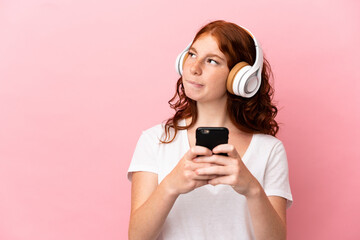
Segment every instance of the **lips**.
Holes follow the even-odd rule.
[[[187,82],[194,86],[200,88],[198,87],[203,87],[204,85],[194,81],[187,80]]]

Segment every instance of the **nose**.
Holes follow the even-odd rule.
[[[190,65],[190,70],[191,74],[196,75],[201,75],[202,72],[201,63],[200,61],[196,59],[197,60],[193,60]]]

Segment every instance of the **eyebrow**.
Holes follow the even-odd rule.
[[[227,61],[218,55],[216,54],[208,54],[205,56],[212,57],[216,57],[226,62]],[[197,53],[196,49],[193,47],[192,46],[189,50],[189,51],[193,51],[193,52]]]

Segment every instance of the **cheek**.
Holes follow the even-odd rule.
[[[188,78],[190,73],[189,68],[190,67],[184,64],[183,67],[182,77],[186,79]]]
[[[183,64],[183,76],[186,72],[186,74],[190,71],[191,63],[191,59],[186,59]]]
[[[224,71],[224,72],[219,73],[214,76],[214,81],[215,79],[216,83],[215,85],[219,88],[224,89],[226,89],[226,83],[228,75],[228,71]]]

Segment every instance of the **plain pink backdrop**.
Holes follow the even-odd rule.
[[[0,0],[0,240],[126,239],[130,206],[130,186],[126,174],[136,142],[142,130],[159,123],[171,115],[167,102],[172,96],[178,76],[174,69],[174,62],[177,55],[192,39],[198,28],[212,20],[223,19],[248,27],[256,36],[273,68],[276,92],[275,99],[280,110],[277,120],[282,123],[278,137],[284,142],[288,155],[294,204],[288,211],[288,240],[315,239],[360,239],[358,220],[360,212],[360,159],[359,148],[360,98],[359,49],[360,37],[360,5],[358,0],[313,0],[193,1],[187,0],[174,2],[163,0],[146,1],[24,0]]]

